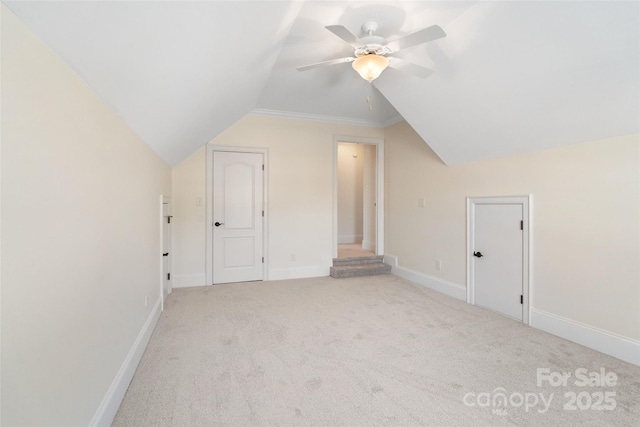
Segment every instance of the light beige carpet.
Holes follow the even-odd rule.
[[[410,283],[393,275],[336,280],[327,278],[220,285],[204,288],[176,289],[169,299],[114,422],[114,426],[439,426],[518,425],[541,426],[639,426],[640,414],[640,368]],[[582,368],[587,372],[604,372],[616,376],[615,385],[578,387],[575,383]],[[572,374],[565,385],[537,384],[537,368],[546,369],[553,379],[563,371]]]

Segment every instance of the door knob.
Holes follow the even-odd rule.
[[[167,256],[170,254],[168,253],[163,253],[163,257]]]
[[[216,221],[214,225],[217,227],[220,227],[218,226],[225,224],[223,223],[217,222]]]
[[[484,257],[483,256],[483,254],[482,253],[478,251],[479,252],[474,252],[473,255],[478,258]]]

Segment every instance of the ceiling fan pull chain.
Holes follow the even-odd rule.
[[[371,112],[373,108],[370,95],[367,95],[366,98],[366,102],[368,105],[368,110]],[[371,92],[372,92],[372,86],[370,82],[369,85],[368,91]]]

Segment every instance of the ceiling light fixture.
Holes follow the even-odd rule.
[[[364,79],[370,82],[379,77],[389,64],[389,58],[373,53],[360,56],[353,61],[352,64],[353,69]]]

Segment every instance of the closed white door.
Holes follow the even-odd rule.
[[[166,298],[172,289],[171,284],[171,219],[171,200],[167,197],[163,197],[163,231],[162,235],[163,257],[163,298]]]
[[[213,284],[236,282],[263,280],[263,155],[256,153],[214,152],[213,161]]]
[[[522,204],[475,204],[474,211],[473,238],[473,265],[475,304],[523,321],[523,232],[522,228],[523,208]]]

